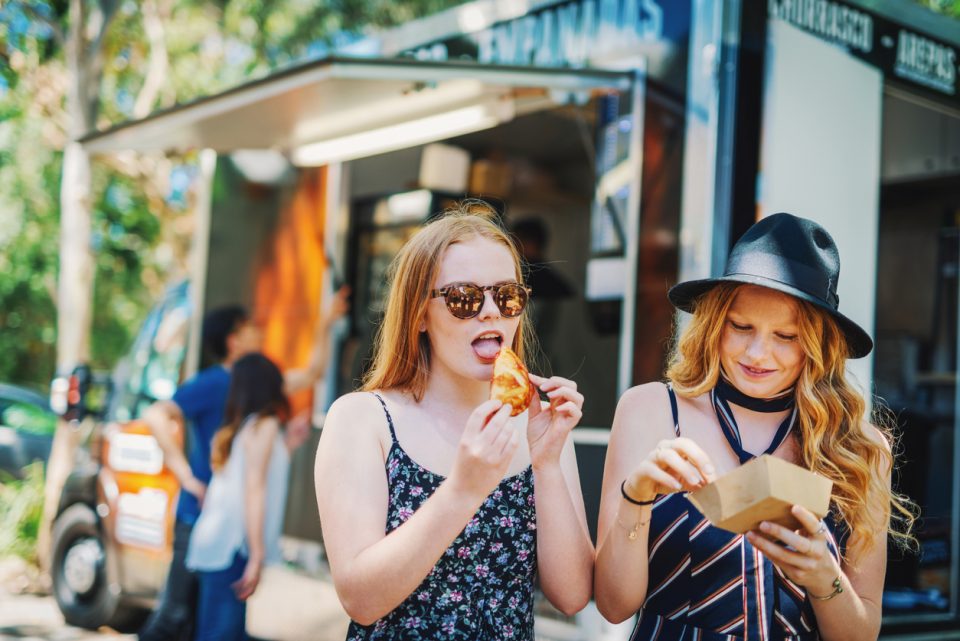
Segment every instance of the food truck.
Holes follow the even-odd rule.
[[[606,443],[618,396],[633,384],[661,378],[676,318],[665,293],[674,282],[717,274],[733,241],[760,216],[784,210],[818,220],[834,235],[845,261],[840,293],[844,311],[875,336],[877,350],[849,367],[863,389],[885,398],[898,415],[906,456],[898,481],[924,510],[918,557],[891,555],[884,599],[884,638],[910,638],[913,633],[960,635],[960,486],[956,410],[960,141],[956,23],[913,6],[886,7],[867,0],[752,3],[680,0],[539,0],[511,4],[480,0],[369,37],[326,58],[306,62],[216,95],[87,135],[82,142],[91,153],[197,151],[210,195],[198,211],[190,283],[150,316],[108,404],[99,456],[86,469],[96,480],[82,502],[63,495],[62,514],[91,525],[66,543],[55,582],[59,605],[73,622],[99,622],[69,612],[102,603],[96,587],[112,596],[101,612],[148,605],[163,581],[175,487],[135,418],[145,402],[168,395],[198,365],[198,319],[206,309],[234,301],[248,304],[265,329],[268,354],[291,365],[305,352],[322,299],[343,282],[353,288],[352,312],[333,340],[334,366],[310,400],[318,420],[333,398],[354,388],[366,365],[382,306],[385,268],[407,237],[452,201],[474,196],[492,202],[508,228],[535,229],[536,263],[553,284],[534,293],[533,312],[543,348],[528,366],[576,380],[588,403],[574,436],[593,535]],[[309,464],[295,462],[285,533],[292,539],[320,541]],[[570,621],[546,612],[537,625],[573,626],[589,639],[604,625],[591,609]],[[86,504],[82,520],[69,510]],[[118,469],[137,459],[137,471]]]

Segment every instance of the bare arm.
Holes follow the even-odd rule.
[[[547,599],[564,614],[571,615],[579,611],[589,602],[593,588],[594,549],[587,525],[571,431],[580,420],[583,397],[577,392],[575,383],[559,377],[547,379],[531,375],[531,380],[551,398],[548,406],[531,405],[528,438],[535,481],[534,485],[537,523],[537,554],[540,585]]]
[[[184,490],[192,494],[202,501],[205,493],[206,486],[194,476],[192,470],[181,446],[176,442],[175,434],[178,429],[183,434],[185,428],[184,419],[180,409],[173,401],[158,401],[149,406],[142,416],[143,421],[147,424],[163,453],[165,465],[171,470]]]
[[[244,600],[253,594],[259,582],[261,568],[265,558],[264,523],[267,496],[266,491],[268,470],[275,441],[280,427],[278,421],[272,417],[259,419],[244,429],[249,430],[243,445],[245,457],[244,484],[245,506],[244,519],[249,556],[243,576],[235,586],[238,598]]]
[[[537,508],[538,567],[541,587],[548,600],[563,613],[569,616],[579,611],[589,602],[593,589],[594,548],[587,525],[572,437],[564,448],[561,465],[535,471],[535,497]]]
[[[330,304],[321,314],[313,339],[313,347],[307,367],[284,371],[284,390],[286,394],[292,394],[310,388],[324,376],[329,362],[330,346],[330,333],[333,326],[349,309],[348,299],[350,292],[349,287],[343,286],[336,292]]]
[[[622,622],[638,611],[646,599],[649,578],[648,543],[652,506],[636,506],[623,499],[620,486],[625,480],[628,495],[639,501],[651,500],[659,494],[696,489],[700,482],[712,480],[715,475],[711,464],[705,453],[689,439],[677,438],[671,427],[672,422],[666,390],[661,383],[650,383],[628,390],[621,398],[617,407],[606,457],[598,530],[599,546],[594,580],[596,602],[601,615],[613,622]]]
[[[401,525],[386,535],[384,531],[388,507],[388,485],[384,466],[385,456],[379,436],[386,427],[383,412],[373,395],[360,393],[338,398],[328,413],[316,458],[315,476],[319,515],[335,588],[348,615],[360,624],[368,625],[392,611],[413,593],[503,477],[520,439],[508,425],[509,407],[502,407],[499,401],[489,401],[479,406],[469,418],[450,477]]]

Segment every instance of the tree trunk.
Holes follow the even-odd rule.
[[[84,0],[70,0],[68,20],[69,26],[64,43],[64,52],[69,75],[66,109],[68,117],[68,142],[64,151],[60,195],[60,256],[57,301],[57,375],[68,375],[75,366],[89,361],[95,264],[91,246],[92,214],[92,168],[90,154],[76,141],[94,126],[99,88],[101,55],[99,48],[104,32],[108,27],[110,15],[104,13],[98,3],[85,4]],[[51,531],[64,484],[72,469],[79,440],[77,432],[69,423],[61,420],[58,424],[46,470],[44,507],[38,535],[37,555],[42,569],[49,572],[52,549]],[[90,49],[84,33],[88,17],[97,28]]]
[[[89,343],[92,323],[92,304],[95,267],[91,244],[92,207],[91,190],[91,158],[78,142],[70,141],[64,152],[61,192],[61,226],[58,300],[57,375],[67,375],[76,365],[90,361]],[[46,472],[44,512],[38,539],[38,556],[43,570],[49,570],[51,547],[50,532],[57,510],[63,486],[72,468],[78,440],[76,432],[66,421],[60,421],[56,430]]]

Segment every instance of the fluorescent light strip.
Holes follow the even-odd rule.
[[[293,150],[292,161],[297,166],[316,166],[370,156],[429,143],[455,136],[491,128],[513,118],[513,101],[492,101],[368,131],[305,145]]]

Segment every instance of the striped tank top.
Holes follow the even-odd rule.
[[[712,526],[682,493],[662,496],[652,508],[648,549],[649,569],[648,593],[630,641],[732,641],[746,639],[753,641],[814,641],[819,639],[815,617],[805,590],[791,581],[742,536]],[[844,545],[845,531],[829,514],[826,519],[828,548],[837,558]],[[677,402],[674,391],[668,386],[675,433],[680,436]]]

